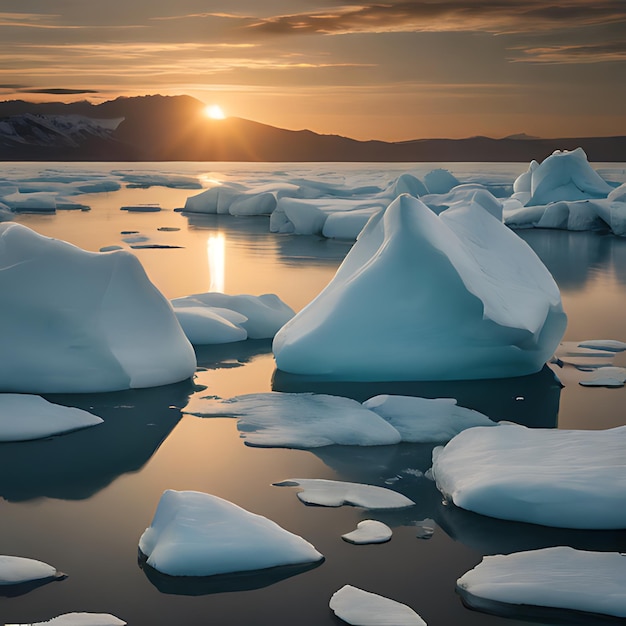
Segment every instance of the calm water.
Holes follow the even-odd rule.
[[[275,372],[269,340],[199,348],[196,384],[206,386],[204,392],[187,383],[157,389],[107,394],[48,396],[50,400],[91,410],[106,421],[101,426],[50,440],[0,445],[0,552],[40,559],[69,574],[68,578],[15,597],[0,597],[0,623],[30,623],[71,611],[109,612],[135,626],[292,625],[330,626],[340,624],[327,606],[331,594],[347,583],[410,605],[431,625],[512,625],[525,623],[518,619],[492,616],[465,609],[455,592],[455,580],[478,563],[483,555],[558,545],[626,552],[626,532],[568,531],[494,520],[443,505],[434,484],[405,470],[426,470],[430,465],[431,446],[405,444],[364,449],[335,447],[306,451],[249,448],[241,442],[233,419],[204,419],[180,413],[192,393],[222,396],[264,391],[322,391],[363,399],[383,392],[452,397],[497,419],[510,419],[538,427],[600,429],[626,424],[626,390],[585,388],[577,385],[583,374],[573,368],[556,369],[562,388],[549,368],[535,376],[502,381],[438,383],[312,385],[305,380]],[[79,200],[92,207],[90,212],[60,212],[52,216],[21,215],[17,220],[44,234],[62,238],[90,250],[122,242],[122,231],[136,230],[153,241],[182,248],[135,250],[154,283],[170,298],[209,290],[222,283],[227,293],[275,293],[298,311],[326,285],[350,247],[348,243],[268,233],[268,218],[186,217],[173,210],[198,191],[154,187],[80,196]],[[210,492],[269,518],[313,543],[327,558],[321,566],[280,580],[268,576],[178,585],[149,576],[137,564],[138,537],[150,523],[160,496],[167,488]],[[565,340],[606,339],[626,340],[623,312],[626,308],[626,240],[595,233],[524,231],[519,234],[537,251],[559,283],[569,322]],[[202,180],[236,181],[258,186],[270,181],[309,178],[352,184],[384,184],[405,170],[421,175],[435,165],[415,165],[185,164],[132,164],[134,170],[202,175]],[[358,508],[305,507],[292,489],[273,487],[271,483],[294,477],[329,478],[389,486],[416,500],[417,506],[405,511],[370,515]],[[505,194],[516,176],[527,168],[522,164],[451,164],[446,166],[460,179],[494,182]],[[130,170],[129,164],[4,164],[5,176],[19,178],[50,172]],[[384,545],[353,546],[339,537],[370,516],[393,526],[394,538]],[[129,213],[118,210],[124,204],[158,202],[165,209],[159,213]],[[626,181],[626,169],[620,164],[600,166],[604,175],[614,181]],[[436,521],[433,538],[420,540],[416,523],[428,517]],[[540,623],[566,623],[554,617]]]

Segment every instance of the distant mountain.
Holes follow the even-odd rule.
[[[556,150],[584,148],[590,161],[626,161],[626,136],[542,139],[519,134],[499,139],[476,137],[464,139],[423,139],[398,142],[360,141],[336,135],[322,135],[308,130],[292,131],[234,117],[213,121],[204,115],[205,104],[188,96],[144,96],[131,98],[120,98],[97,105],[85,101],[73,103],[30,103],[22,101],[0,102],[0,160],[85,161],[267,161],[271,162],[314,161],[394,162],[499,161],[527,162],[533,159],[541,160]]]

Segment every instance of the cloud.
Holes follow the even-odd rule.
[[[522,54],[510,60],[514,62],[531,63],[558,64],[613,62],[626,62],[626,41],[565,45],[555,45],[551,46],[514,48]]]
[[[626,22],[626,3],[622,0],[529,0],[522,2],[515,0],[443,0],[439,2],[393,1],[353,6],[340,6],[325,11],[282,15],[259,19],[245,26],[248,31],[272,35],[300,34],[307,33],[330,34],[397,32],[459,32],[477,31],[495,33],[520,33],[582,27],[594,25],[611,25]]]
[[[17,87],[17,90],[21,93],[41,94],[58,95],[69,95],[92,94],[96,94],[100,91],[91,89],[79,89],[57,88],[21,88]]]

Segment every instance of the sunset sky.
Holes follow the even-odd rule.
[[[106,101],[121,95],[187,94],[222,107],[226,114],[285,128],[339,134],[360,139],[398,140],[434,137],[502,136],[519,133],[548,137],[626,135],[626,0],[462,0],[398,1],[352,4],[321,0],[3,0],[0,9],[0,99]]]

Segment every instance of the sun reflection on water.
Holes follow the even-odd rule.
[[[209,236],[207,240],[207,251],[210,281],[209,291],[214,292],[225,293],[225,237],[224,233],[219,232]]]

